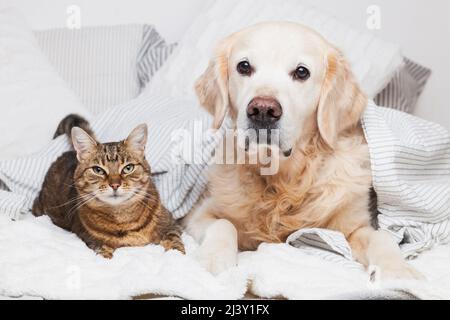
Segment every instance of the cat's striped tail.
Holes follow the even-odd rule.
[[[73,127],[78,127],[82,129],[88,133],[91,137],[95,139],[95,138],[89,123],[87,120],[80,116],[75,114],[71,114],[62,119],[58,126],[56,131],[54,134],[53,139],[54,139],[59,136],[65,134],[70,138],[71,136],[71,131]]]

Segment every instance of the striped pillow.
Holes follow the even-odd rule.
[[[86,107],[94,114],[98,114],[112,106],[123,103],[136,97],[139,93],[143,85],[142,81],[148,81],[165,60],[171,51],[172,46],[168,46],[153,26],[138,24],[126,25],[86,27],[76,30],[61,28],[34,32],[41,48],[60,75],[80,98]],[[144,68],[149,71],[145,73],[140,69]]]
[[[157,71],[163,64],[176,47],[177,43],[167,44],[159,35],[152,26],[145,25],[143,39],[141,48],[139,50],[137,60],[137,73],[140,87],[140,91],[142,91],[146,85]]]
[[[404,112],[413,113],[416,103],[426,84],[428,79],[431,74],[431,70],[416,63],[407,58],[404,58],[404,64],[396,72],[386,87],[378,94],[376,96],[374,100],[377,105],[393,108]]]

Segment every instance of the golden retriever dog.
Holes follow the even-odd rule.
[[[197,81],[195,88],[200,102],[214,117],[214,125],[217,129],[228,114],[237,129],[276,129],[279,133],[279,146],[265,144],[280,163],[277,172],[270,175],[261,175],[260,164],[236,164],[212,165],[206,197],[184,220],[187,229],[201,244],[197,252],[198,260],[215,275],[236,264],[238,250],[255,250],[261,242],[284,242],[291,233],[302,228],[326,228],[343,233],[351,247],[354,258],[365,266],[377,266],[382,278],[420,278],[420,274],[405,262],[397,244],[388,233],[372,227],[369,206],[369,194],[371,187],[371,174],[369,152],[360,121],[368,99],[361,90],[342,53],[316,32],[297,23],[285,22],[269,22],[255,25],[234,33],[220,42],[208,67]],[[249,144],[261,144],[258,140],[253,139]]]

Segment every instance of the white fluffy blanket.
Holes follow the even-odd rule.
[[[164,252],[160,246],[150,245],[140,248],[122,248],[117,250],[113,259],[108,260],[97,255],[75,236],[53,225],[47,217],[35,218],[29,215],[18,221],[12,221],[4,214],[0,218],[0,295],[16,297],[24,295],[41,297],[49,299],[125,299],[148,293],[194,299],[241,299],[249,288],[256,295],[269,298],[282,297],[292,299],[361,298],[398,296],[391,289],[403,289],[418,297],[427,299],[442,298],[450,299],[450,246],[440,246],[410,262],[427,277],[427,281],[395,281],[378,284],[370,284],[362,267],[348,268],[339,263],[328,261],[311,254],[310,249],[300,249],[284,244],[262,244],[256,252],[241,252],[238,266],[216,277],[200,267],[193,257],[197,244],[187,235],[183,236],[187,249],[186,257],[176,251]]]

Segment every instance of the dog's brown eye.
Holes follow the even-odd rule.
[[[245,75],[247,76],[251,75],[252,71],[252,68],[249,62],[247,61],[242,61],[237,64],[237,70],[241,75]]]
[[[92,170],[95,171],[93,172],[99,175],[105,175],[106,173],[102,168],[98,166],[94,166],[93,168],[92,166]]]
[[[303,66],[300,66],[296,68],[296,69],[293,73],[293,78],[296,80],[300,80],[304,81],[308,79],[310,76],[310,72],[307,68]]]

